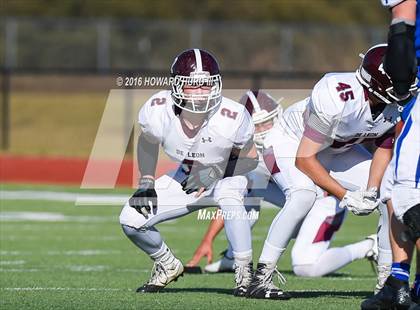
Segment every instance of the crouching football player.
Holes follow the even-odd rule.
[[[155,225],[164,221],[182,216],[207,206],[212,202],[219,206],[223,212],[231,214],[225,219],[226,233],[232,245],[236,268],[236,286],[233,294],[240,296],[245,293],[252,275],[252,264],[251,233],[243,203],[243,199],[248,182],[244,175],[258,165],[258,156],[252,139],[254,128],[251,118],[244,106],[221,96],[222,82],[217,61],[210,53],[199,49],[190,49],[177,56],[172,64],[171,73],[174,80],[171,91],[161,91],[154,95],[144,104],[139,113],[139,121],[142,132],[138,139],[138,163],[141,176],[138,189],[125,205],[120,215],[120,221],[124,232],[133,243],[148,255],[154,262],[151,278],[136,291],[143,293],[159,291],[183,274],[183,264],[174,255],[165,243]],[[160,144],[168,156],[181,163],[177,170],[156,180],[154,178]]]
[[[386,50],[386,45],[377,45],[368,50],[357,73],[331,73],[324,76],[316,85],[307,101],[284,113],[279,126],[275,126],[264,141],[264,149],[273,151],[280,172],[273,176],[285,194],[286,203],[271,224],[254,276],[247,292],[247,296],[254,298],[277,299],[284,294],[273,282],[277,262],[284,252],[295,231],[312,209],[332,198],[317,199],[317,191],[321,188],[341,201],[338,205],[360,215],[369,213],[378,206],[376,198],[383,174],[392,155],[392,142],[394,126],[399,121],[398,100],[387,90],[392,89],[392,83],[383,71],[383,60]],[[386,215],[386,210],[382,210],[379,237],[379,264],[390,266],[391,256]],[[378,147],[372,157],[361,144],[372,139]]]

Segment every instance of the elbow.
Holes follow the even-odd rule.
[[[306,158],[300,157],[296,157],[295,161],[295,165],[300,171],[304,172],[306,165]]]
[[[310,170],[311,162],[313,158],[311,157],[304,157],[300,156],[295,158],[295,166],[301,171],[306,174]]]

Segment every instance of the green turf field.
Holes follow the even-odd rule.
[[[363,260],[353,263],[336,274],[325,278],[299,278],[292,275],[289,255],[280,261],[279,268],[287,278],[286,288],[295,297],[289,301],[264,301],[236,298],[231,295],[234,280],[232,274],[209,275],[186,275],[177,282],[169,285],[163,294],[138,295],[133,291],[148,278],[152,264],[150,260],[132,245],[122,232],[118,222],[120,207],[100,206],[76,206],[71,202],[64,202],[32,200],[7,200],[3,197],[0,204],[0,309],[56,309],[60,308],[73,309],[213,309],[261,308],[304,309],[357,309],[361,301],[372,292],[375,282],[375,276],[368,262]],[[189,260],[207,226],[208,221],[197,221],[197,213],[158,226],[167,243],[185,263]],[[349,216],[335,241],[334,245],[342,245],[359,240],[376,231],[377,215],[366,217]],[[270,222],[276,213],[275,209],[264,209],[260,221],[254,229],[254,252],[257,259]],[[74,188],[57,187],[2,185],[1,190],[39,190],[77,192]],[[224,249],[226,244],[224,235],[218,237],[215,246],[215,253]],[[130,190],[118,190],[113,193],[128,193]]]

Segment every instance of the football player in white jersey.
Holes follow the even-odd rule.
[[[420,296],[420,192],[419,184],[420,178],[420,110],[419,97],[412,99],[413,91],[417,89],[418,85],[415,80],[415,76],[420,77],[416,64],[420,64],[420,2],[413,0],[382,0],[383,5],[391,9],[392,19],[389,29],[388,40],[389,47],[387,51],[384,68],[393,82],[393,94],[406,102],[404,109],[401,114],[402,118],[401,129],[396,140],[392,161],[387,170],[381,186],[381,199],[387,201],[390,218],[390,236],[393,258],[391,273],[387,279],[383,288],[376,294],[362,303],[361,309],[408,309],[412,301],[418,304],[412,306],[419,308]],[[411,262],[415,243],[417,247],[417,269],[414,283],[410,295],[409,283]],[[406,232],[405,239],[401,236]]]
[[[183,266],[165,243],[156,227],[158,223],[185,215],[211,204],[218,205],[226,215],[225,221],[226,233],[232,244],[236,267],[236,286],[233,294],[240,296],[244,294],[249,283],[252,272],[252,264],[251,233],[243,202],[247,184],[246,173],[254,169],[258,163],[258,156],[253,140],[254,128],[251,117],[243,105],[222,96],[222,82],[217,61],[209,52],[199,49],[190,49],[183,52],[175,58],[171,68],[171,74],[174,79],[171,91],[161,91],[154,95],[144,104],[139,113],[139,121],[142,132],[139,136],[137,150],[139,170],[141,176],[138,189],[125,205],[120,215],[120,221],[124,232],[133,243],[148,255],[154,262],[151,278],[136,291],[146,293],[159,291],[183,274]],[[155,180],[154,176],[160,144],[167,155],[181,164],[177,170]]]
[[[377,258],[377,248],[376,235],[370,236],[365,240],[339,248],[330,248],[331,241],[335,233],[341,226],[348,210],[339,208],[334,197],[324,200],[325,205],[318,205],[312,209],[306,217],[300,229],[296,230],[297,235],[295,245],[292,250],[292,261],[293,269],[296,275],[309,277],[322,276],[333,272],[357,259],[366,258],[374,260]],[[248,179],[250,180],[246,203],[247,210],[255,210],[259,213],[261,198],[279,207],[283,207],[285,200],[284,194],[276,184],[267,167],[275,174],[280,173],[275,165],[275,161],[271,153],[266,152],[265,165],[262,154],[260,154],[260,164],[256,169],[247,174]],[[251,113],[255,127],[254,141],[258,151],[262,152],[264,139],[274,124],[278,122],[278,117],[281,113],[282,109],[271,96],[262,91],[248,91],[239,101],[246,106]],[[197,265],[202,257],[207,256],[208,262],[212,260],[212,244],[214,239],[223,227],[223,218],[215,218],[211,223],[200,245],[195,252],[193,259],[189,262],[188,266],[192,267]],[[234,271],[234,263],[230,244],[220,260],[206,266],[204,270],[210,273]],[[307,100],[295,104],[298,106],[306,105]],[[323,198],[325,194],[321,191],[317,198]],[[255,224],[256,219],[250,222],[251,227]],[[287,109],[293,110],[293,107]]]
[[[272,176],[286,195],[286,203],[271,224],[255,273],[247,292],[247,297],[256,298],[276,299],[280,290],[273,285],[273,275],[276,271],[276,263],[285,250],[295,231],[313,207],[325,205],[327,201],[337,197],[338,207],[346,208],[359,215],[368,214],[378,206],[377,191],[386,167],[391,158],[394,126],[399,120],[399,107],[385,90],[393,84],[383,70],[383,57],[386,51],[386,44],[375,46],[368,50],[358,70],[354,73],[331,73],[324,76],[315,86],[308,100],[284,112],[278,125],[271,130],[264,143],[265,152],[273,152],[280,172]],[[385,226],[385,233],[379,231],[379,264],[390,264],[391,259],[387,229],[388,221],[383,219],[388,214],[382,210],[380,226]],[[372,158],[369,152],[359,144],[370,140],[376,142],[377,148]],[[330,196],[316,200],[319,188],[327,192]]]

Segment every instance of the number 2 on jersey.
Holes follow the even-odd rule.
[[[351,86],[345,83],[343,83],[339,82],[337,87],[336,88],[337,92],[338,92],[341,99],[345,102],[346,102],[350,99],[354,99],[354,95],[352,89],[351,91]]]
[[[154,98],[151,103],[151,106],[160,105],[165,104],[166,102],[166,98],[164,97],[160,98]]]
[[[235,120],[237,116],[238,112],[233,112],[230,110],[226,108],[222,108],[220,113],[222,114],[222,115]]]

